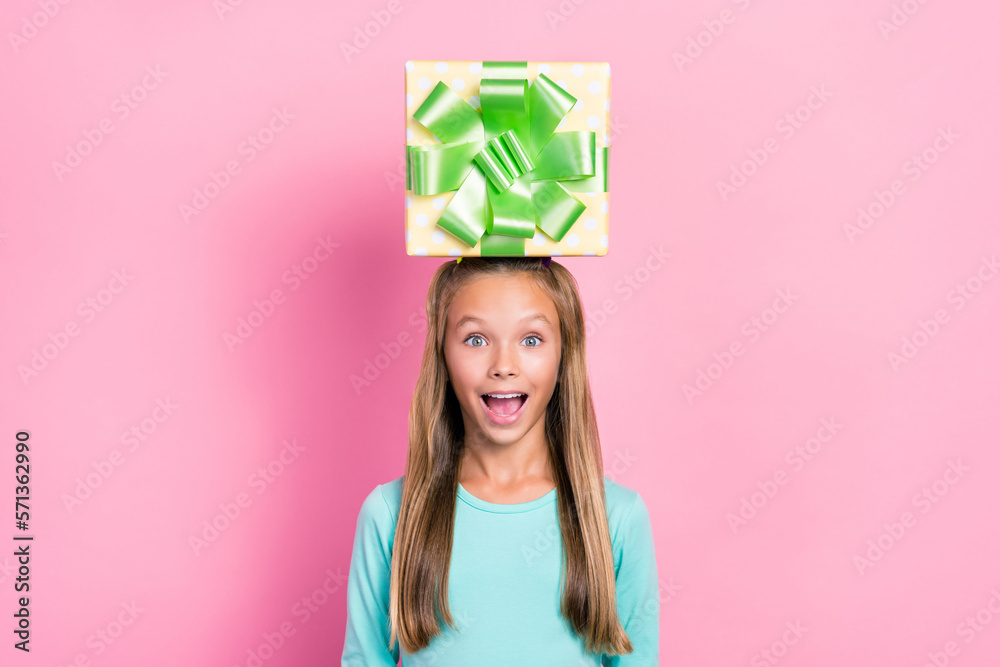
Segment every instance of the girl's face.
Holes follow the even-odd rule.
[[[444,341],[445,360],[452,386],[462,409],[466,438],[484,444],[515,444],[529,434],[544,443],[544,415],[556,384],[561,357],[561,343],[558,314],[552,299],[525,275],[517,274],[512,277],[483,277],[475,279],[458,292],[450,306]],[[487,394],[518,395],[512,398],[492,398]]]

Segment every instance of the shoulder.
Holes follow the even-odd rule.
[[[374,506],[368,508],[388,511],[394,521],[398,516],[399,508],[401,503],[401,499],[403,483],[404,478],[401,476],[393,480],[379,484],[371,491],[364,501],[363,505]]]
[[[638,491],[613,480],[605,475],[604,480],[605,487],[606,507],[610,526],[613,529],[633,511],[638,504],[644,504]]]
[[[615,547],[620,547],[627,542],[651,539],[651,523],[647,505],[638,491],[615,481],[605,476],[606,509],[612,542]]]
[[[390,481],[376,485],[369,493],[362,503],[361,513],[371,515],[388,516],[394,524],[398,516],[401,500],[403,480],[402,476]]]
[[[361,505],[358,516],[358,527],[373,527],[386,538],[390,540],[398,518],[401,497],[403,476],[391,481],[376,485],[367,495]]]

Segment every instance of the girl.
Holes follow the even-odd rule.
[[[342,665],[396,665],[402,652],[403,665],[476,666],[504,665],[653,667],[658,665],[659,607],[658,579],[649,513],[639,493],[605,477],[586,364],[583,311],[573,275],[549,258],[468,257],[442,264],[432,278],[427,299],[428,328],[419,376],[410,409],[408,454],[404,476],[374,488],[360,508],[348,580],[348,617]]]

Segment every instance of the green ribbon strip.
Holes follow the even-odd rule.
[[[525,240],[534,236],[536,227],[559,243],[587,207],[572,192],[607,192],[608,147],[597,147],[594,131],[554,131],[578,100],[541,73],[529,87],[526,62],[484,61],[480,87],[481,115],[447,85],[440,81],[412,116],[443,142],[439,144],[407,147],[407,188],[417,195],[431,195],[458,190],[436,223],[472,247],[481,241],[482,256],[524,256]]]

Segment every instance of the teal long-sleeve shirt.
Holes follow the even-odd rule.
[[[655,667],[659,665],[659,589],[652,530],[648,509],[638,492],[605,477],[606,505],[614,559],[617,614],[635,650],[617,657],[586,652],[583,641],[560,614],[559,588],[563,554],[555,489],[529,503],[499,504],[482,501],[459,485],[448,587],[449,608],[459,631],[442,624],[443,633],[435,637],[425,649],[412,654],[402,650],[402,667],[448,667],[518,665],[553,667]],[[347,588],[348,615],[342,666],[396,666],[401,653],[398,639],[390,650],[388,616],[391,553],[402,492],[402,477],[378,486],[364,499],[358,517]]]

